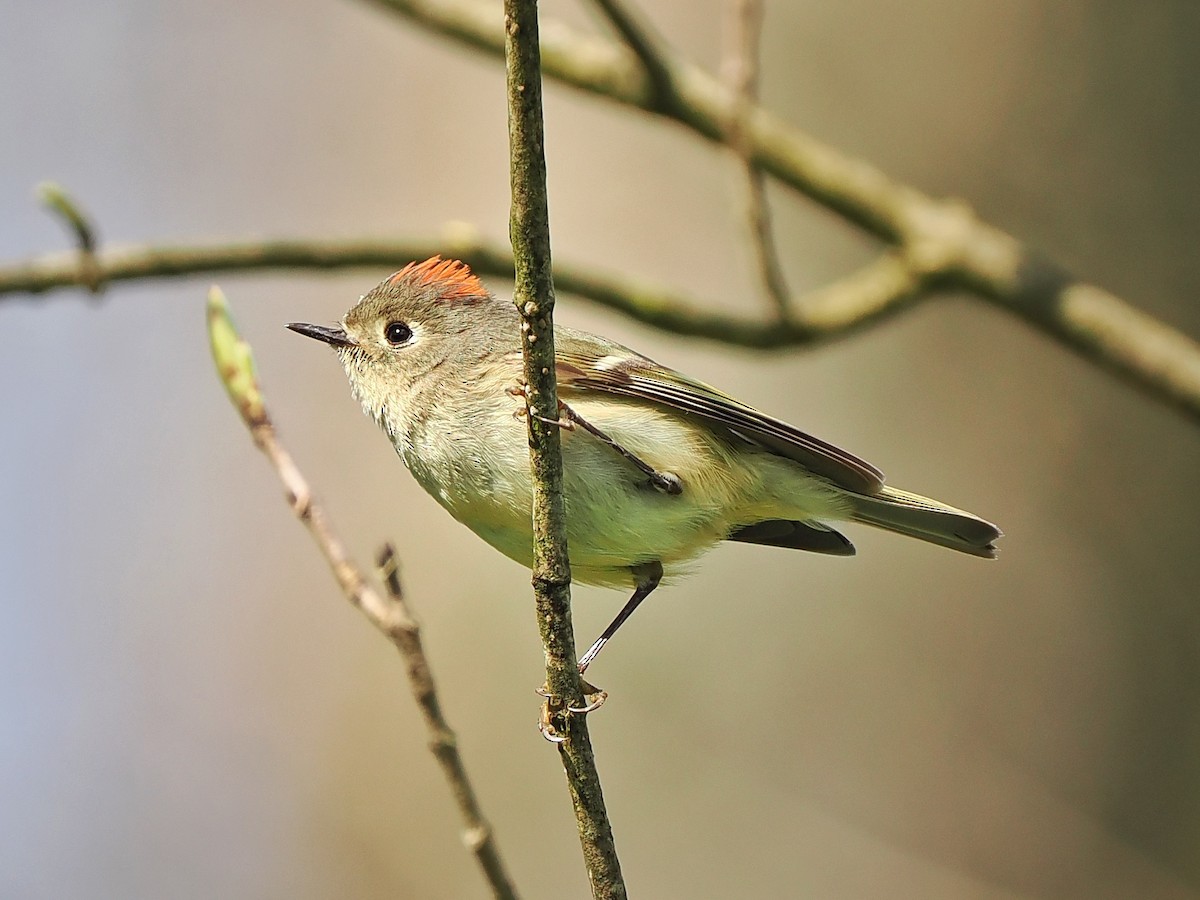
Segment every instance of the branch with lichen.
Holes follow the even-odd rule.
[[[238,335],[222,293],[215,287],[210,291],[207,308],[208,330],[213,358],[224,387],[259,449],[267,456],[285,486],[288,504],[313,537],[347,599],[396,646],[405,662],[411,690],[422,712],[430,738],[430,748],[441,767],[458,806],[463,823],[463,843],[472,851],[496,900],[516,900],[517,894],[503,863],[490,826],[484,818],[457,747],[457,739],[443,715],[417,623],[407,605],[401,589],[395,555],[390,545],[385,546],[378,561],[387,589],[386,597],[375,591],[350,558],[347,550],[290,454],[282,445],[265,405],[250,346]]]
[[[885,264],[892,269],[902,264],[907,271],[890,279],[903,289],[887,303],[896,306],[938,290],[962,290],[989,301],[1027,321],[1085,357],[1194,419],[1200,421],[1200,344],[1103,289],[1080,280],[1002,230],[982,221],[961,201],[933,198],[892,178],[874,166],[828,146],[788,124],[758,104],[742,109],[747,155],[754,166],[896,248]],[[633,17],[626,12],[621,43],[582,34],[559,23],[543,23],[543,70],[550,77],[581,91],[673,121],[716,143],[728,142],[728,127],[739,100],[714,77],[657,45],[630,45]],[[474,0],[370,0],[424,28],[493,55],[503,54],[503,32],[494,7]]]
[[[512,203],[510,229],[515,269],[514,301],[520,314],[530,456],[533,481],[533,583],[538,624],[546,659],[546,705],[542,726],[557,745],[565,771],[593,897],[614,900],[627,896],[584,713],[577,712],[584,704],[573,633],[560,429],[556,424],[558,413],[553,317],[555,296],[551,265],[537,6],[536,0],[505,0],[505,47]]]

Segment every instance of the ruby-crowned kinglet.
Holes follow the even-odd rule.
[[[973,515],[930,499],[886,486],[880,470],[853,456],[603,337],[555,326],[558,386],[565,413],[562,447],[569,554],[573,578],[588,584],[635,587],[634,595],[604,635],[581,660],[581,671],[640,601],[667,577],[723,539],[849,556],[854,545],[824,522],[841,519],[864,523],[985,558],[994,558],[999,528]],[[527,566],[532,566],[531,481],[523,398],[517,395],[523,367],[516,307],[493,296],[462,262],[435,258],[407,266],[365,295],[334,328],[296,323],[287,327],[333,346],[365,411],[380,425],[415,478],[449,513],[502,553]]]

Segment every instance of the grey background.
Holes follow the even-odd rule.
[[[558,318],[617,338],[878,463],[895,483],[974,510],[1006,528],[1002,559],[993,565],[859,528],[852,562],[735,545],[717,549],[690,580],[655,594],[593,672],[613,698],[592,724],[623,865],[636,897],[1191,897],[1200,893],[1199,443],[1196,428],[1010,318],[966,298],[946,298],[850,341],[809,352],[757,355],[661,335],[564,297]],[[0,303],[0,896],[22,897],[483,897],[394,652],[342,599],[214,381],[202,326],[205,278],[121,286],[96,303],[75,291]],[[94,215],[107,242],[287,235],[430,234],[459,219],[500,240],[507,234],[507,154],[501,67],[348,0],[199,4],[0,1],[0,260],[68,246],[61,227],[31,199],[38,180],[59,178]],[[1200,335],[1198,7],[1189,3],[856,2],[768,4],[763,99],[787,119],[933,194],[966,197],[982,215],[1157,316]],[[221,279],[259,363],[282,432],[363,563],[385,537],[397,542],[449,714],[515,877],[528,897],[584,897],[586,889],[559,763],[534,730],[541,665],[525,571],[482,544],[423,495],[352,400],[333,358],[280,327],[285,320],[332,321],[387,271]],[[552,87],[546,97],[552,226],[557,257],[653,277],[734,310],[760,307],[729,157],[673,128]],[[787,277],[798,294],[869,260],[873,246],[836,218],[785,192],[771,191]],[[677,48],[711,68],[721,60],[722,4],[660,1],[644,8]],[[615,591],[576,589],[580,639],[590,639],[623,601]],[[584,6],[544,3],[542,13],[596,28]]]

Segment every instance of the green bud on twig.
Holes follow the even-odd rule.
[[[207,303],[207,320],[211,351],[220,377],[233,403],[249,427],[253,428],[267,422],[267,416],[250,345],[239,334],[229,312],[228,304],[222,291],[215,284],[209,291]]]

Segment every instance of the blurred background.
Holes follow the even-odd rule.
[[[992,518],[1008,532],[994,565],[858,527],[854,561],[730,544],[714,551],[691,579],[656,593],[591,672],[612,695],[592,731],[630,891],[639,897],[1194,897],[1200,894],[1200,430],[1010,317],[968,298],[946,297],[853,339],[814,351],[761,355],[663,335],[564,296],[558,320],[606,333],[877,463],[894,482]],[[203,326],[205,278],[118,285],[97,302],[79,291],[0,299],[0,897],[485,897],[393,648],[345,602],[214,379]],[[507,237],[508,193],[503,67],[352,0],[179,3],[0,0],[0,262],[71,246],[60,224],[36,206],[33,185],[57,178],[92,212],[104,241],[163,243],[274,236],[434,235],[452,219]],[[769,2],[762,59],[764,103],[812,134],[932,194],[965,197],[983,216],[1158,317],[1200,336],[1200,62],[1195,2]],[[560,763],[535,730],[542,665],[526,572],[480,542],[425,497],[354,401],[333,355],[281,328],[289,320],[331,322],[387,272],[220,278],[258,361],[281,432],[364,565],[384,539],[395,540],[451,721],[515,879],[527,898],[584,897],[587,890]],[[546,101],[552,228],[556,258],[656,278],[733,311],[764,310],[741,217],[741,182],[729,156],[677,129],[551,85]],[[803,198],[771,189],[778,241],[793,292],[817,288],[872,257],[873,243]],[[644,0],[645,13],[678,50],[711,69],[722,61],[724,4]],[[586,644],[625,600],[619,592],[576,588],[576,626]],[[552,4],[542,14],[596,30],[588,5]]]

